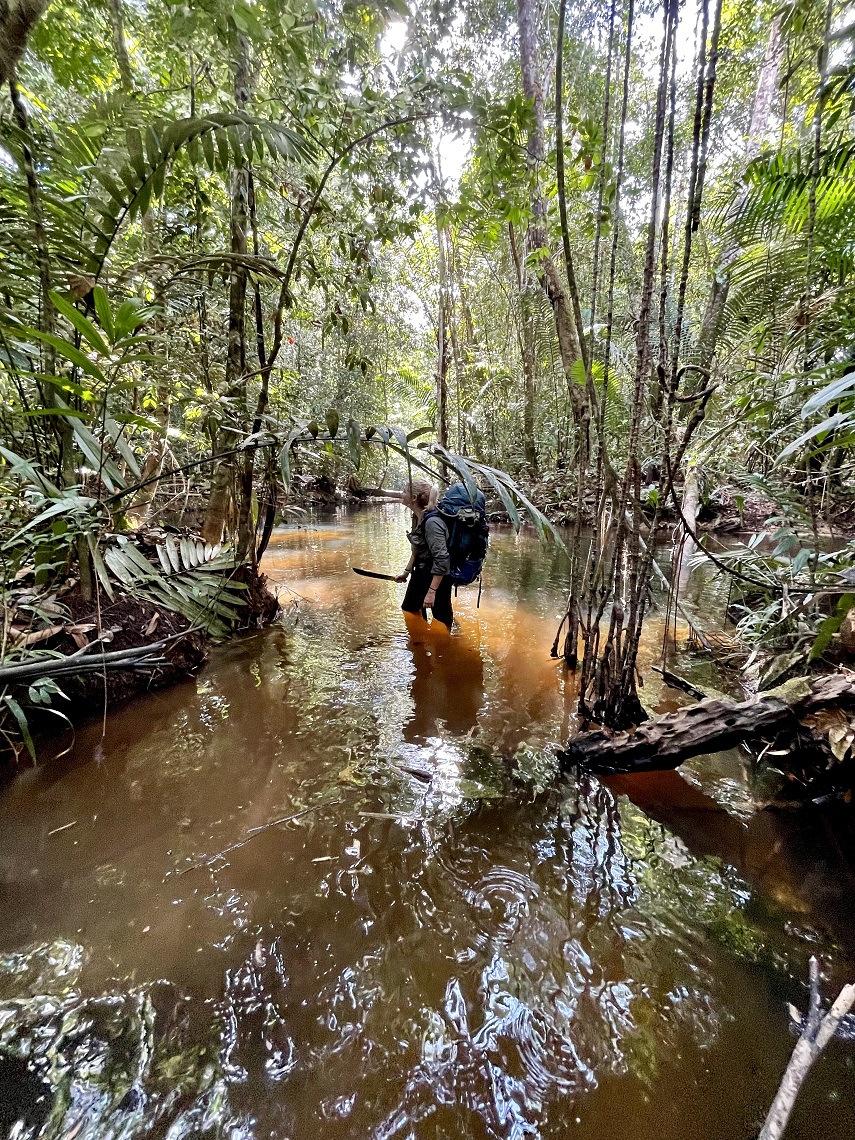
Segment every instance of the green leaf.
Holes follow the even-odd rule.
[[[832,638],[846,620],[846,616],[855,604],[855,594],[844,594],[835,607],[833,614],[829,614],[817,631],[816,637],[810,651],[809,661],[816,661],[821,657],[831,643]]]
[[[409,442],[405,433],[398,427],[390,425],[389,430],[401,448],[405,456],[409,458],[410,454]]]
[[[106,334],[108,340],[111,344],[115,339],[115,333],[112,313],[107,295],[104,289],[100,285],[96,285],[93,290],[93,299],[97,315],[102,328]]]
[[[145,139],[145,147],[149,165],[153,167],[162,160],[161,140],[154,128],[150,125],[146,128]]]
[[[855,372],[850,372],[826,385],[820,390],[812,395],[805,403],[801,411],[802,418],[807,418],[828,404],[847,398],[855,394]]]
[[[518,534],[521,524],[521,520],[509,491],[502,480],[492,469],[483,466],[480,471],[496,491],[501,500],[515,530]]]
[[[203,153],[209,168],[213,172],[216,168],[216,162],[214,138],[212,132],[208,131],[201,135]]]
[[[60,499],[32,519],[16,532],[16,537],[25,533],[30,530],[43,524],[48,520],[60,514],[79,509],[87,509],[91,510],[97,506],[97,500],[87,497],[72,495]]]
[[[125,206],[127,195],[122,189],[116,181],[111,172],[101,167],[97,166],[92,169],[93,176],[106,190],[115,203],[120,209]]]
[[[362,432],[361,427],[355,419],[349,418],[347,425],[347,433],[350,457],[353,466],[358,470],[360,465],[361,457],[361,450]]]
[[[328,409],[325,413],[325,420],[331,437],[335,438],[338,432],[340,423],[340,417],[339,412],[335,409]]]
[[[136,456],[122,433],[120,425],[113,418],[105,417],[105,427],[114,445],[135,477],[140,478],[141,472]]]
[[[290,491],[291,483],[290,451],[293,444],[304,432],[304,428],[301,424],[294,427],[289,434],[279,456],[279,465],[286,491]]]
[[[96,574],[101,584],[111,601],[115,599],[110,579],[99,549],[97,533],[87,532],[87,542]]]
[[[577,359],[571,366],[570,371],[570,379],[575,383],[585,387],[587,380],[585,367],[581,359]]]
[[[798,451],[807,443],[829,432],[835,432],[855,421],[855,411],[850,412],[838,412],[805,432],[785,448],[779,455],[776,462],[779,462]]]
[[[141,133],[136,126],[129,126],[126,130],[126,143],[130,161],[140,181],[145,178],[146,170],[146,161],[144,153]]]
[[[90,346],[105,355],[109,355],[109,348],[95,325],[87,318],[72,304],[56,291],[52,290],[49,295],[55,307],[77,330]]]
[[[110,493],[114,493],[116,488],[125,488],[125,482],[117,466],[106,454],[100,442],[79,420],[71,419],[71,426],[77,443],[88,462],[104,483]],[[59,404],[63,408],[62,402],[57,398]]]
[[[44,333],[33,329],[28,331],[28,335],[52,346],[57,352],[80,370],[98,380],[106,386],[107,380],[102,370],[83,352],[66,339],[49,333]]]
[[[437,442],[431,449],[432,453],[440,456],[459,473],[471,500],[474,505],[477,496],[478,488],[470,467],[466,460],[459,456],[450,452]]]
[[[147,417],[135,413],[127,412],[116,412],[114,417],[117,423],[132,425],[142,428],[160,436],[165,434],[163,425]]]
[[[61,490],[28,461],[0,444],[0,454],[5,458],[12,468],[13,473],[24,478],[37,487],[45,494],[51,497],[57,498],[61,496]]]
[[[26,716],[23,710],[16,700],[11,695],[6,694],[3,699],[16,721],[24,741],[33,763],[36,763],[36,753]]]
[[[228,170],[231,164],[229,148],[229,141],[225,132],[217,132],[216,136],[216,140],[221,169],[224,171]]]

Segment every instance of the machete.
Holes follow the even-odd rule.
[[[379,573],[370,571],[356,567],[352,567],[353,572],[359,575],[371,578],[392,581],[397,581],[397,576],[389,574]]]

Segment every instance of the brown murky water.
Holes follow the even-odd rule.
[[[826,955],[829,991],[855,969],[851,818],[835,808],[796,821],[768,812],[751,814],[751,792],[738,754],[704,759],[684,773],[599,781],[552,778],[549,746],[565,733],[574,709],[572,688],[548,652],[563,592],[561,560],[526,537],[497,535],[480,610],[471,590],[457,600],[461,629],[448,639],[416,621],[408,630],[398,608],[402,586],[356,578],[350,564],[394,570],[407,558],[402,510],[390,507],[278,534],[264,565],[287,605],[284,625],[219,649],[197,680],[135,702],[80,732],[71,755],[17,778],[0,793],[0,1135],[57,1137],[408,1138],[560,1137],[717,1140],[755,1135],[792,1047],[785,1002],[803,1005],[807,956],[818,949]],[[855,1137],[855,1044],[836,1040],[807,1083],[787,1137]],[[698,580],[693,599],[714,628],[724,604],[714,588]],[[662,626],[652,619],[644,654],[655,660]]]

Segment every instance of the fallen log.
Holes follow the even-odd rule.
[[[743,702],[722,698],[710,698],[676,712],[655,717],[633,731],[614,734],[605,729],[579,733],[558,755],[564,769],[578,766],[603,775],[673,769],[691,757],[726,750],[751,739],[777,735],[788,730],[795,731],[802,717],[832,707],[855,707],[855,674],[838,673],[818,678],[798,678]]]

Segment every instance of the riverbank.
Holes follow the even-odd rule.
[[[2,620],[4,650],[0,664],[0,767],[35,761],[39,738],[72,729],[93,714],[107,715],[118,703],[193,675],[208,659],[211,645],[225,636],[270,623],[278,612],[278,600],[268,591],[265,577],[249,566],[235,566],[192,534],[150,529],[119,536],[99,559],[98,573],[94,574],[92,596],[87,597],[77,579],[58,578],[38,586],[36,566],[24,568],[5,595]]]

